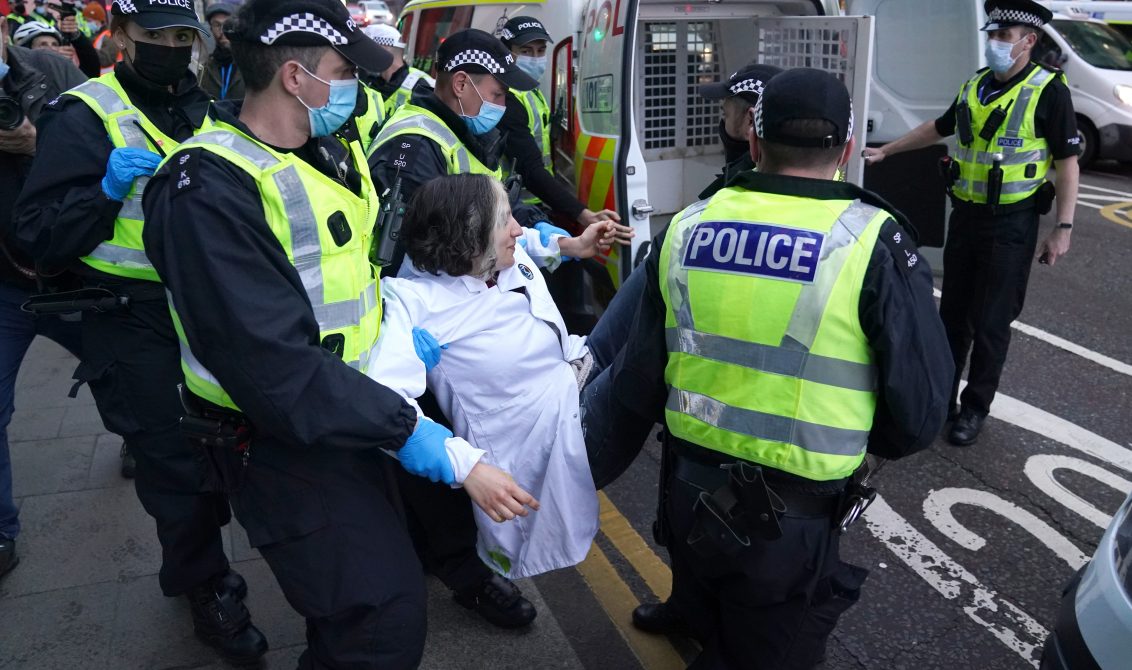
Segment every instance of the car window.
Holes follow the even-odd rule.
[[[1112,70],[1132,71],[1132,43],[1122,35],[1105,24],[1087,21],[1065,20],[1056,20],[1051,23],[1068,44],[1081,58],[1094,67]]]

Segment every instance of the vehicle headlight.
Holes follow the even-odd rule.
[[[1127,106],[1132,107],[1132,86],[1126,85],[1116,85],[1114,91],[1116,98],[1122,103]]]

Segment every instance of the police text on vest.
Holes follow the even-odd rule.
[[[769,278],[807,283],[813,283],[817,271],[824,235],[818,232],[777,226],[767,224],[730,221],[709,221],[698,224],[693,232],[683,260],[683,266],[713,271],[764,276]]]

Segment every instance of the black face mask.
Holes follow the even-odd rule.
[[[745,140],[737,140],[731,137],[726,131],[725,122],[721,119],[719,123],[718,131],[725,154],[725,160],[729,163],[749,153],[749,143]]]
[[[192,59],[192,46],[172,47],[144,42],[135,42],[134,58],[131,64],[137,74],[151,83],[162,86],[172,86],[181,80],[186,74]]]

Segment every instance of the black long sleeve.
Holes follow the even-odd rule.
[[[77,35],[71,37],[70,45],[74,48],[76,56],[79,62],[78,67],[87,76],[93,78],[100,76],[101,72],[101,65],[99,53],[94,47],[90,38],[79,32]]]
[[[954,364],[934,299],[931,267],[916,248],[908,234],[896,221],[890,219],[882,227],[867,268],[860,296],[859,317],[862,328],[874,352],[878,373],[878,405],[869,441],[869,452],[890,459],[909,455],[928,447],[938,434],[946,418],[951,387],[954,379]]]
[[[113,235],[114,222],[123,203],[111,200],[102,192],[101,181],[106,172],[107,161],[113,148],[102,122],[90,107],[74,97],[64,96],[47,107],[37,123],[37,155],[14,209],[13,226],[16,243],[36,260],[41,269],[49,272],[64,269],[76,259],[89,253],[99,244]]]
[[[300,278],[267,223],[257,185],[246,173],[202,149],[191,149],[177,156],[190,156],[185,163],[189,172],[177,181],[208,186],[181,188],[162,171],[149,182],[143,203],[147,222],[143,237],[149,257],[168,288],[194,355],[209,369],[261,434],[299,449],[399,449],[414,430],[416,413],[398,394],[366,377],[320,346],[319,328]]]
[[[506,138],[504,154],[507,158],[514,161],[514,171],[522,176],[524,188],[537,197],[551,210],[564,214],[574,222],[586,207],[548,171],[543,164],[542,154],[530,130],[527,111],[513,93],[508,92],[506,100],[506,110],[499,124],[499,128]]]

